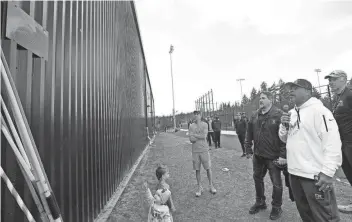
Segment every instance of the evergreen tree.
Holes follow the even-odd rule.
[[[244,93],[242,100],[241,105],[245,105],[249,103],[249,99]]]
[[[268,90],[269,91],[276,91],[277,86],[275,82],[272,84],[273,85],[269,87]]]
[[[250,95],[250,101],[254,101],[258,94],[257,90],[253,87]]]
[[[278,84],[277,84],[280,88],[286,83],[281,79],[279,79]]]
[[[263,91],[267,91],[268,90],[267,87],[267,83],[264,81],[263,81],[260,86],[260,89],[263,93]]]

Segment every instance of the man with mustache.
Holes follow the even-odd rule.
[[[280,166],[286,164],[286,152],[285,145],[279,138],[278,133],[282,111],[274,106],[273,105],[273,95],[269,92],[261,92],[259,102],[260,108],[251,118],[247,126],[245,145],[247,158],[253,157],[253,176],[255,184],[256,197],[256,201],[249,211],[250,214],[255,214],[267,208],[265,199],[266,199],[264,192],[264,178],[268,170],[273,186],[272,203],[272,210],[270,214],[270,219],[275,220],[281,217],[282,211],[281,207],[282,205],[282,200],[283,188],[281,176],[281,169],[275,164],[276,160]],[[254,141],[254,156],[252,147]]]
[[[352,91],[347,86],[347,75],[344,71],[340,70],[335,70],[325,77],[325,79],[328,79],[331,90],[335,95],[335,102],[333,106],[333,113],[339,127],[339,130],[342,143],[342,168],[345,174],[348,181],[352,186]],[[346,213],[352,213],[352,205],[348,205],[344,206],[339,204],[338,208],[341,212]]]
[[[335,222],[340,221],[337,208],[336,198],[333,185],[333,177],[336,171],[341,164],[342,160],[341,148],[341,142],[337,124],[330,110],[325,107],[321,101],[316,98],[312,97],[312,84],[308,81],[304,79],[299,79],[284,86],[290,89],[290,96],[294,98],[295,104],[295,108],[282,116],[279,134],[281,141],[286,142],[287,156],[287,164],[292,192],[299,212],[301,217],[304,222],[315,222],[326,221]]]

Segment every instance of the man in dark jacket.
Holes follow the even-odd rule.
[[[236,121],[235,127],[237,136],[238,136],[239,141],[241,145],[243,153],[241,157],[247,156],[246,155],[246,153],[244,145],[246,132],[247,127],[247,123],[245,113],[241,113],[241,115],[240,120]]]
[[[214,138],[215,148],[221,148],[220,144],[221,128],[221,120],[220,122],[219,117],[216,117],[214,121],[212,122],[212,126],[214,133]]]
[[[262,92],[260,95],[260,108],[251,118],[248,124],[246,136],[245,145],[247,156],[249,158],[253,156],[253,176],[255,184],[256,194],[256,203],[250,208],[249,213],[253,214],[257,213],[261,210],[267,208],[265,200],[266,198],[264,194],[264,178],[268,170],[273,185],[272,204],[272,210],[270,214],[270,219],[275,220],[281,217],[282,211],[281,207],[282,205],[282,199],[283,187],[281,177],[281,169],[275,165],[274,161],[277,161],[280,165],[286,164],[286,153],[285,144],[280,139],[278,135],[279,128],[282,111],[272,105],[272,101],[273,95],[269,92]],[[253,140],[254,142],[254,156],[252,150]]]
[[[333,113],[339,128],[340,135],[342,143],[342,168],[345,174],[348,181],[352,186],[352,90],[347,87],[347,75],[344,71],[340,70],[335,70],[324,78],[329,80],[329,84],[333,93],[335,97],[335,103],[333,106]],[[340,212],[352,214],[352,204],[348,205],[339,205],[338,208]]]
[[[212,128],[212,120],[210,116],[207,117],[208,127],[208,131],[207,140],[210,147],[211,147],[212,144],[211,141],[215,142],[214,141],[214,132]]]
[[[188,130],[193,121],[190,119],[188,122]]]

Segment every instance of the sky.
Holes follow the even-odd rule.
[[[241,100],[240,84],[236,80],[242,78],[246,80],[242,82],[243,93],[249,95],[253,87],[259,88],[261,82],[266,81],[269,86],[281,78],[286,82],[301,78],[309,80],[314,86],[318,86],[318,78],[313,69],[319,68],[323,71],[319,74],[320,85],[326,85],[327,81],[323,77],[336,68],[347,71],[349,80],[352,76],[352,0],[249,0],[135,0],[136,8],[143,45],[154,98],[156,115],[172,115],[172,91],[170,57],[169,50],[171,44],[175,47],[172,56],[172,67],[174,79],[175,109],[179,112],[192,112],[195,108],[195,100],[212,89],[214,94],[214,102],[233,102]]]

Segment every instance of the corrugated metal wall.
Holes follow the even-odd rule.
[[[1,1],[1,44],[14,79],[23,106],[47,174],[57,199],[65,221],[80,222],[92,221],[98,214],[142,151],[147,143],[147,134],[146,127],[154,128],[154,103],[133,2],[119,1],[49,1],[5,2]],[[1,164],[28,206],[35,212],[35,207],[12,152],[9,148],[6,141],[2,139],[2,155]],[[1,221],[10,222],[26,221],[23,214],[5,186],[2,186],[1,194]]]

